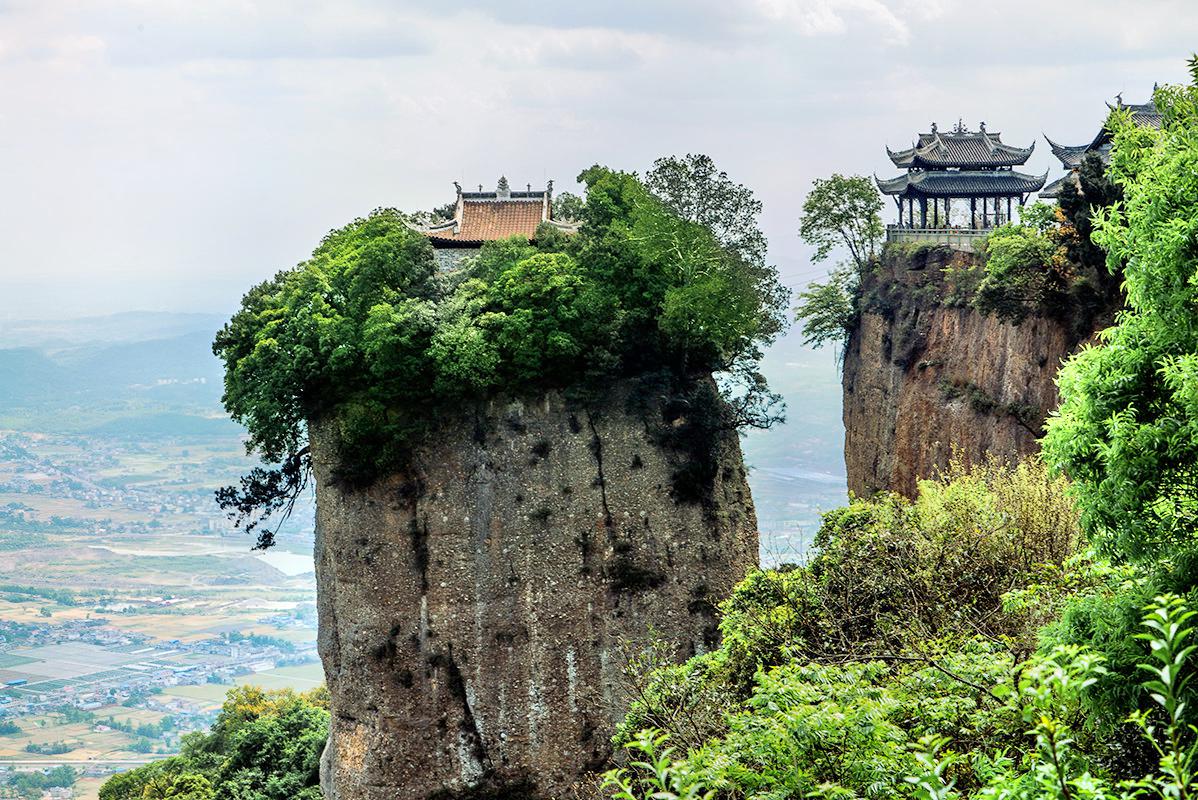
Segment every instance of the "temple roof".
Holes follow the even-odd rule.
[[[1058,158],[1066,169],[1072,169],[1079,166],[1085,154],[1089,149],[1089,145],[1062,145],[1055,142],[1045,135],[1044,137],[1049,144],[1053,154]]]
[[[1026,162],[1033,152],[1035,143],[1025,149],[1001,143],[1001,133],[987,132],[983,122],[978,132],[968,131],[959,122],[953,131],[940,133],[934,123],[930,133],[920,134],[917,142],[913,147],[899,151],[886,150],[894,165],[903,168],[923,168],[940,169],[952,167],[963,169],[971,169],[1020,165]]]
[[[1048,184],[1038,192],[1039,199],[1055,200],[1059,200],[1060,196],[1067,190],[1071,188],[1075,191],[1078,189],[1076,174],[1071,171],[1061,177]]]
[[[1118,98],[1117,106],[1107,106],[1113,110],[1129,110],[1133,120],[1136,124],[1157,129],[1161,128],[1163,121],[1163,116],[1156,106],[1154,100],[1141,104],[1124,104],[1121,98]]]
[[[1066,169],[1076,169],[1088,152],[1096,152],[1105,164],[1109,161],[1110,145],[1113,137],[1105,123],[1090,143],[1082,145],[1060,145],[1045,136],[1052,150]],[[1107,104],[1111,112],[1122,110],[1130,112],[1133,123],[1141,126],[1159,129],[1162,124],[1163,117],[1153,102],[1138,104],[1126,104],[1118,97],[1116,105]]]
[[[1036,191],[1043,187],[1047,177],[1047,172],[1040,177],[1008,170],[962,170],[958,171],[933,171],[908,173],[889,180],[875,178],[879,189],[887,195],[909,195],[935,197],[1017,196]]]
[[[486,242],[518,235],[533,240],[539,224],[547,222],[566,232],[573,232],[574,226],[558,223],[552,220],[552,183],[544,190],[511,191],[506,180],[501,178],[496,191],[463,191],[458,184],[454,219],[433,223],[419,230],[432,240],[434,247],[476,247]]]

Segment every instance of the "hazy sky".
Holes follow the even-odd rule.
[[[1078,143],[1094,135],[1109,98],[1143,101],[1155,82],[1182,81],[1188,52],[1198,46],[1196,0],[1171,2],[912,0],[498,0],[494,2],[322,2],[318,0],[80,0],[0,0],[0,318],[74,315],[136,309],[230,311],[248,286],[305,257],[325,231],[375,207],[428,208],[452,200],[452,180],[491,186],[502,172],[517,186],[553,179],[561,190],[592,162],[642,171],[660,154],[704,152],[762,197],[772,256],[792,285],[816,275],[794,233],[801,201],[812,178],[832,173],[891,173],[883,145],[904,146],[930,122],[983,121],[1015,145],[1038,139],[1031,169],[1060,171],[1039,134]]]

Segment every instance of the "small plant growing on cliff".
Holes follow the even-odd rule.
[[[309,260],[252,289],[213,345],[226,367],[224,405],[249,431],[248,448],[267,463],[217,495],[222,507],[252,531],[269,512],[287,512],[306,485],[310,468],[309,425],[321,427],[339,481],[362,486],[409,462],[412,446],[448,415],[499,393],[528,396],[559,389],[580,403],[600,403],[612,380],[665,372],[675,393],[684,395],[712,374],[728,376],[718,409],[724,420],[707,428],[713,435],[743,425],[770,425],[775,401],[757,367],[762,348],[784,329],[789,296],[764,258],[764,239],[752,232],[760,205],[703,157],[658,161],[652,181],[661,198],[633,175],[595,166],[579,176],[588,188],[578,235],[548,237],[534,245],[518,238],[486,244],[465,271],[448,279],[437,275],[431,245],[398,210],[379,210],[327,235]],[[270,546],[274,532],[259,529],[258,546]],[[693,200],[719,189],[701,208]]]

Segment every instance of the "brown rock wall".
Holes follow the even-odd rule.
[[[915,257],[890,256],[864,286],[868,304],[846,346],[843,375],[843,417],[846,429],[845,452],[849,491],[862,497],[887,488],[913,496],[918,481],[946,465],[955,450],[968,463],[993,455],[1014,458],[1037,450],[1043,422],[1059,401],[1055,379],[1063,360],[1080,344],[1065,320],[1035,315],[1016,325],[980,313],[965,305],[947,303],[943,269],[979,263],[972,255],[941,250]]]
[[[651,628],[673,645],[680,659],[715,644],[714,600],[724,597],[758,557],[755,516],[735,433],[721,436],[719,469],[706,504],[679,504],[671,497],[671,477],[680,455],[656,444],[643,419],[623,411],[618,386],[611,406],[596,415],[572,409],[555,394],[533,404],[497,402],[446,427],[418,450],[418,470],[355,492],[337,485],[332,476],[334,444],[320,424],[311,429],[317,480],[317,571],[321,653],[332,698],[332,732],[321,770],[326,797],[336,800],[565,796],[582,772],[603,766],[610,753],[609,736],[627,706],[620,675],[627,651],[649,641]]]

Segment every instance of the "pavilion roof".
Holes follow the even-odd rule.
[[[1078,187],[1076,175],[1071,171],[1061,177],[1043,187],[1038,193],[1039,199],[1058,200],[1062,194],[1072,188],[1075,192]]]
[[[1043,187],[1047,177],[1047,172],[1040,177],[1009,170],[961,170],[957,171],[932,171],[907,173],[892,179],[875,179],[880,190],[886,195],[909,195],[933,197],[952,197],[1015,196],[1037,191]]]
[[[937,169],[950,168],[971,169],[1022,165],[1033,154],[1035,143],[1023,149],[1002,143],[1000,133],[986,131],[983,123],[978,131],[969,131],[959,124],[951,132],[940,132],[934,124],[930,133],[920,134],[917,142],[910,148],[898,151],[886,150],[895,166],[902,168],[924,168]]]

